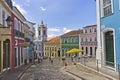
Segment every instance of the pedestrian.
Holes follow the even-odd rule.
[[[73,63],[73,60],[74,56],[71,56],[71,60]]]
[[[65,62],[65,70],[67,66],[67,62]]]
[[[51,56],[51,64],[53,64],[53,58],[55,57]]]
[[[80,57],[78,57],[78,62],[80,62]]]
[[[65,56],[62,57],[63,64],[64,64],[66,59],[65,60]]]
[[[40,56],[38,54],[38,63],[40,63]]]
[[[49,58],[49,61],[51,61],[51,55]]]
[[[43,58],[43,56],[40,56],[40,62],[42,62]]]

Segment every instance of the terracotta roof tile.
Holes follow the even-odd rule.
[[[90,25],[83,27],[84,28],[93,27],[97,27],[97,25]]]
[[[63,36],[68,36],[72,35],[81,34],[83,33],[83,30],[73,30],[75,31],[71,31],[62,35]]]
[[[47,41],[46,43],[60,43],[60,37],[59,36],[54,38],[53,38]]]

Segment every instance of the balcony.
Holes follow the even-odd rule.
[[[18,37],[24,38],[24,33],[21,32],[15,29],[14,30],[14,34],[17,38]]]
[[[81,42],[82,45],[97,45],[97,42],[95,41],[93,42]]]
[[[25,38],[25,42],[30,42],[30,39],[29,38]]]
[[[9,27],[5,27],[2,25],[0,25],[0,37],[2,38],[6,37],[10,37],[11,35],[11,29]]]

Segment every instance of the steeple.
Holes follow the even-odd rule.
[[[42,26],[43,24],[43,19],[41,22]]]
[[[39,26],[38,29],[38,36],[39,40],[43,41],[47,41],[47,26],[45,25],[44,24],[42,20],[40,25],[37,26]]]

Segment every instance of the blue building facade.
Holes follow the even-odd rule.
[[[102,66],[105,66],[116,71],[118,71],[118,64],[120,64],[120,46],[119,48],[120,44],[120,0],[96,0],[97,6],[99,8],[96,8],[100,10],[98,11],[97,9],[97,21],[98,27],[99,29],[97,30],[101,30],[98,33],[98,37],[100,37],[100,41],[98,40],[100,42],[97,42],[101,44],[97,46],[101,47],[101,57],[99,59],[101,60]],[[98,55],[100,55],[99,53]]]
[[[31,44],[29,47],[29,62],[33,62],[34,58],[33,50],[33,46]]]

